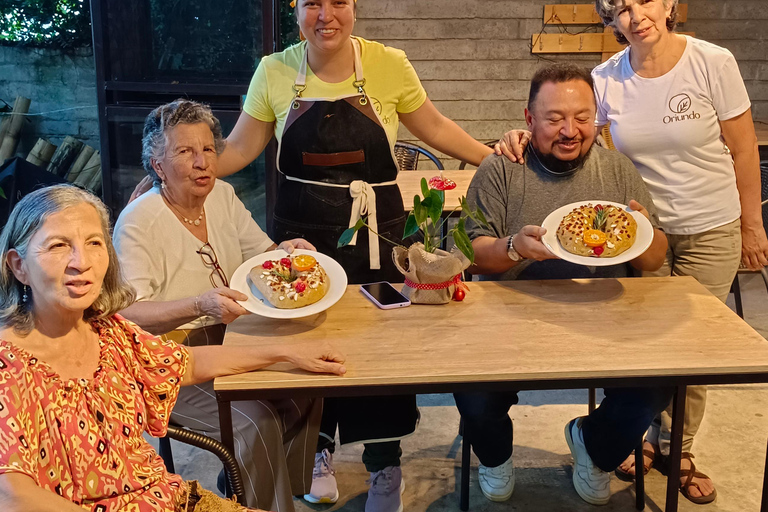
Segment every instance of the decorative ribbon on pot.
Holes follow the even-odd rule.
[[[462,280],[462,275],[461,273],[454,276],[451,280],[440,283],[416,283],[407,278],[404,280],[405,285],[415,289],[424,290],[438,290],[448,288],[455,285],[459,289],[463,290],[464,292],[468,292],[470,290]]]

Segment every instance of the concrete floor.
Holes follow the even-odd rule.
[[[470,510],[478,512],[507,511],[634,511],[634,486],[612,478],[612,499],[606,507],[593,507],[582,501],[571,487],[572,460],[563,436],[563,425],[572,418],[587,413],[587,390],[525,392],[520,394],[520,403],[509,411],[515,426],[515,444],[516,488],[510,502],[492,503],[482,496],[477,483],[477,461],[473,455],[470,494]],[[718,498],[713,504],[702,506],[691,504],[680,494],[680,511],[759,511],[768,431],[768,385],[711,386],[706,416],[693,449],[697,466],[712,478],[718,490]],[[424,395],[419,397],[422,419],[417,433],[403,441],[403,471],[406,482],[404,509],[410,512],[439,512],[458,511],[458,490],[460,459],[460,440],[457,436],[459,417],[450,395]],[[300,500],[295,501],[297,512],[324,511],[364,512],[367,490],[365,469],[360,460],[362,446],[346,446],[336,450],[335,463],[341,498],[334,506],[315,506]],[[215,456],[174,442],[175,469],[187,479],[199,479],[206,488],[214,489],[219,466]],[[759,275],[749,274],[741,277],[745,319],[764,336],[768,337],[768,295]],[[654,512],[664,510],[666,479],[654,468],[646,478],[647,510]]]

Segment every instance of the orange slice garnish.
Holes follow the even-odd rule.
[[[294,257],[292,261],[292,268],[295,270],[300,272],[309,270],[316,265],[317,261],[313,256],[305,254],[301,254]]]
[[[606,242],[607,238],[605,233],[601,231],[593,229],[590,229],[585,231],[583,238],[586,245],[590,247],[596,247],[604,245]]]

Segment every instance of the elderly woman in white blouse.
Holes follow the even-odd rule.
[[[143,164],[156,186],[127,206],[118,219],[115,228],[115,246],[127,280],[136,289],[137,301],[121,313],[152,333],[190,346],[221,344],[226,325],[247,312],[237,301],[246,299],[245,295],[229,288],[229,279],[242,262],[253,256],[277,247],[254,221],[229,184],[217,179],[218,156],[224,145],[220,124],[208,107],[192,101],[178,100],[153,110],[146,119],[143,140]],[[309,491],[322,405],[320,400],[288,399],[275,401],[238,402],[232,405],[236,455],[245,483],[247,505],[267,510],[293,512],[293,496]],[[172,422],[216,437],[220,436],[217,405],[211,382],[183,389],[173,411]],[[280,247],[290,252],[295,248],[315,249],[302,238],[281,242]]]

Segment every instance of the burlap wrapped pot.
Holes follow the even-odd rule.
[[[426,252],[422,243],[418,242],[407,248],[397,245],[393,250],[393,259],[398,269],[406,278],[414,283],[425,284],[438,284],[452,281],[459,274],[470,265],[470,261],[459,251],[455,248],[450,252],[438,249],[433,253]],[[434,289],[420,289],[409,286],[406,282],[401,292],[415,304],[444,304],[449,302],[457,285],[453,284],[447,287]]]

